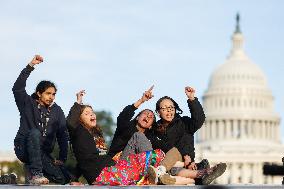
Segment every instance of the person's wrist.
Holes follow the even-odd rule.
[[[189,100],[192,101],[196,98],[194,96],[192,97],[188,97]]]
[[[35,66],[36,65],[31,62],[28,64],[32,67],[33,67]]]
[[[145,102],[146,101],[142,98],[141,97],[140,102],[141,104]]]

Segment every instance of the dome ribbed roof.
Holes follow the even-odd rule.
[[[269,88],[266,77],[258,65],[252,62],[245,53],[243,48],[244,38],[241,32],[238,23],[236,29],[232,37],[232,49],[224,64],[220,65],[212,74],[210,78],[209,85],[203,96],[205,110],[208,117],[217,116],[246,117],[250,116],[253,117],[257,116],[268,117],[278,117],[274,110],[274,99],[271,91]]]
[[[232,36],[233,46],[231,52],[224,64],[223,64],[216,69],[211,76],[209,85],[208,90],[216,88],[231,87],[239,87],[246,88],[250,87],[259,89],[268,90],[267,80],[266,77],[260,68],[248,58],[244,51],[242,47],[244,39],[242,33],[234,33],[233,38]]]

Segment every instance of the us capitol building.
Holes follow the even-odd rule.
[[[227,162],[227,169],[225,173],[214,182],[221,184],[251,183],[256,184],[281,184],[283,177],[267,176],[263,175],[262,167],[265,162],[271,162],[281,164],[281,160],[284,155],[284,145],[281,144],[280,133],[280,118],[274,109],[274,98],[271,91],[268,86],[266,77],[259,67],[249,59],[243,49],[244,37],[240,30],[239,21],[239,17],[237,14],[237,22],[235,31],[232,37],[232,48],[230,53],[224,64],[220,66],[212,73],[208,87],[203,96],[203,105],[206,116],[206,120],[203,126],[197,133],[196,155],[198,160],[205,158],[209,160],[210,164],[216,164],[220,162]]]

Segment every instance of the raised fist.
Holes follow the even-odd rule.
[[[76,95],[77,99],[77,103],[80,104],[82,104],[83,97],[86,93],[85,90],[83,90],[79,91]]]
[[[185,92],[189,100],[191,100],[191,101],[195,99],[195,89],[191,87],[187,87],[189,86],[185,87]]]
[[[43,58],[39,55],[35,55],[31,62],[29,62],[33,65],[40,64],[42,61],[43,63]]]

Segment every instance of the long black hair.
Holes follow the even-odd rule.
[[[173,102],[176,112],[174,113],[178,114],[182,114],[183,112],[180,108],[178,104],[177,104],[175,100],[174,101],[171,97],[167,96],[163,96],[165,97],[161,97],[156,103],[156,110],[154,111],[158,112],[159,111],[161,107],[160,106],[161,102],[165,99],[171,100]]]
[[[34,93],[32,94],[32,98],[37,99],[39,98],[37,94],[38,91],[41,94],[47,90],[48,88],[52,87],[56,90],[54,91],[57,92],[57,89],[54,83],[50,81],[44,80],[43,80],[39,82],[36,88]]]
[[[178,104],[177,105],[176,101],[172,99],[172,98],[168,96],[165,96],[161,98],[156,102],[156,110],[154,111],[158,112],[161,108],[160,105],[163,100],[167,99],[173,102],[175,109],[175,119],[177,115],[178,116],[180,116],[178,115],[183,113],[183,112],[180,108]],[[154,126],[157,126],[153,129],[161,133],[165,133],[166,131],[166,129],[168,125],[161,122],[162,123],[158,123]]]

